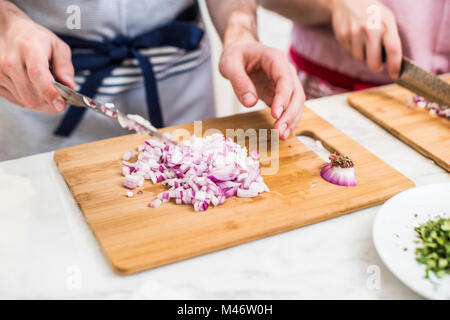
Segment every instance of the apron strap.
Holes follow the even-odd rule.
[[[157,82],[151,60],[140,53],[138,49],[166,46],[172,46],[183,49],[187,52],[198,49],[205,32],[192,22],[197,18],[199,12],[198,3],[196,2],[180,13],[174,21],[133,38],[122,36],[104,42],[80,39],[75,37],[60,35],[61,39],[67,43],[73,49],[89,49],[90,53],[73,54],[72,61],[76,72],[89,70],[90,72],[80,89],[80,93],[90,97],[94,97],[105,78],[111,75],[112,71],[122,63],[125,59],[133,57],[137,60],[143,74],[148,114],[153,126],[160,128],[164,126],[157,86]],[[70,106],[66,112],[61,122],[54,132],[55,135],[69,137],[81,120],[87,109],[80,107]]]

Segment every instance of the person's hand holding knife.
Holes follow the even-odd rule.
[[[365,61],[372,71],[378,72],[384,70],[384,63],[386,63],[389,74],[393,79],[397,78],[401,69],[402,53],[401,41],[398,33],[396,21],[392,12],[383,4],[376,0],[326,0],[327,6],[331,15],[331,20],[334,32],[337,39],[347,52],[359,61]],[[385,51],[386,57],[386,61],[384,61],[383,50]]]
[[[8,1],[0,0],[0,95],[9,101],[23,107],[48,113],[55,113],[63,111],[66,106],[60,95],[53,86],[52,82],[54,78],[50,70],[51,66],[56,79],[72,88],[75,88],[74,71],[71,60],[71,52],[69,47],[51,31],[35,23],[23,12],[13,4]]]
[[[295,23],[301,26],[308,26],[331,25],[337,40],[346,51],[357,60],[366,63],[371,71],[378,72],[383,70],[386,63],[389,74],[393,79],[397,78],[401,69],[402,53],[402,47],[395,17],[391,10],[380,1],[376,0],[258,0],[264,7],[274,11],[290,19]],[[386,56],[383,60],[383,46]]]

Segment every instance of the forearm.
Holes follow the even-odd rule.
[[[331,21],[330,9],[334,0],[259,0],[260,4],[267,9],[275,12],[288,18],[298,25],[314,25],[328,23]]]
[[[207,0],[208,9],[213,22],[220,36],[223,41],[224,45],[241,40],[257,40],[257,23],[256,12],[258,5],[257,0]]]

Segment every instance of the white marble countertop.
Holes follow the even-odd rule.
[[[0,298],[76,298],[97,299],[134,298],[155,299],[164,298],[187,299],[301,299],[305,298],[346,299],[412,299],[420,297],[406,287],[389,272],[376,253],[371,237],[372,223],[379,206],[239,246],[125,277],[116,275],[108,264],[54,163],[52,153],[46,153],[0,163]],[[398,140],[347,105],[345,94],[311,101],[307,103],[313,110],[419,185],[450,181],[449,174],[429,160]],[[371,280],[380,275],[379,287]]]

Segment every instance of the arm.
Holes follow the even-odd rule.
[[[225,1],[221,0],[207,0],[208,7],[211,18],[222,40],[225,41],[225,36],[229,37],[235,37],[242,31],[248,36],[252,37],[253,39],[257,39],[257,20],[256,16],[257,4],[257,0],[229,0]]]
[[[392,78],[397,78],[401,67],[402,52],[401,43],[394,15],[384,4],[377,0],[260,0],[264,6],[281,14],[301,25],[305,25],[317,23],[331,23],[336,38],[347,52],[359,61],[365,61],[371,70],[376,72],[384,70],[384,64],[382,60],[382,47],[386,49],[387,65],[389,73]]]
[[[287,55],[283,52],[263,45],[258,42],[256,16],[257,0],[207,0],[208,7],[213,21],[223,41],[224,46],[219,67],[221,73],[225,78],[229,79],[238,98],[245,107],[253,107],[260,97],[270,108],[272,115],[276,120],[274,127],[283,139],[287,138],[295,129],[303,111],[304,94],[295,69],[288,60]]]
[[[329,0],[259,0],[262,6],[269,10],[273,11],[288,18],[297,24],[305,26],[310,25],[314,25],[328,23],[331,21],[331,17],[329,7]]]
[[[75,86],[73,78],[74,74],[69,47],[55,35],[47,29],[35,23],[22,11],[9,1],[0,0],[0,96],[15,104],[31,109],[49,113],[55,113],[64,110],[65,104],[59,94],[52,85],[53,77],[49,68],[52,67],[55,75],[60,81],[71,87]]]

